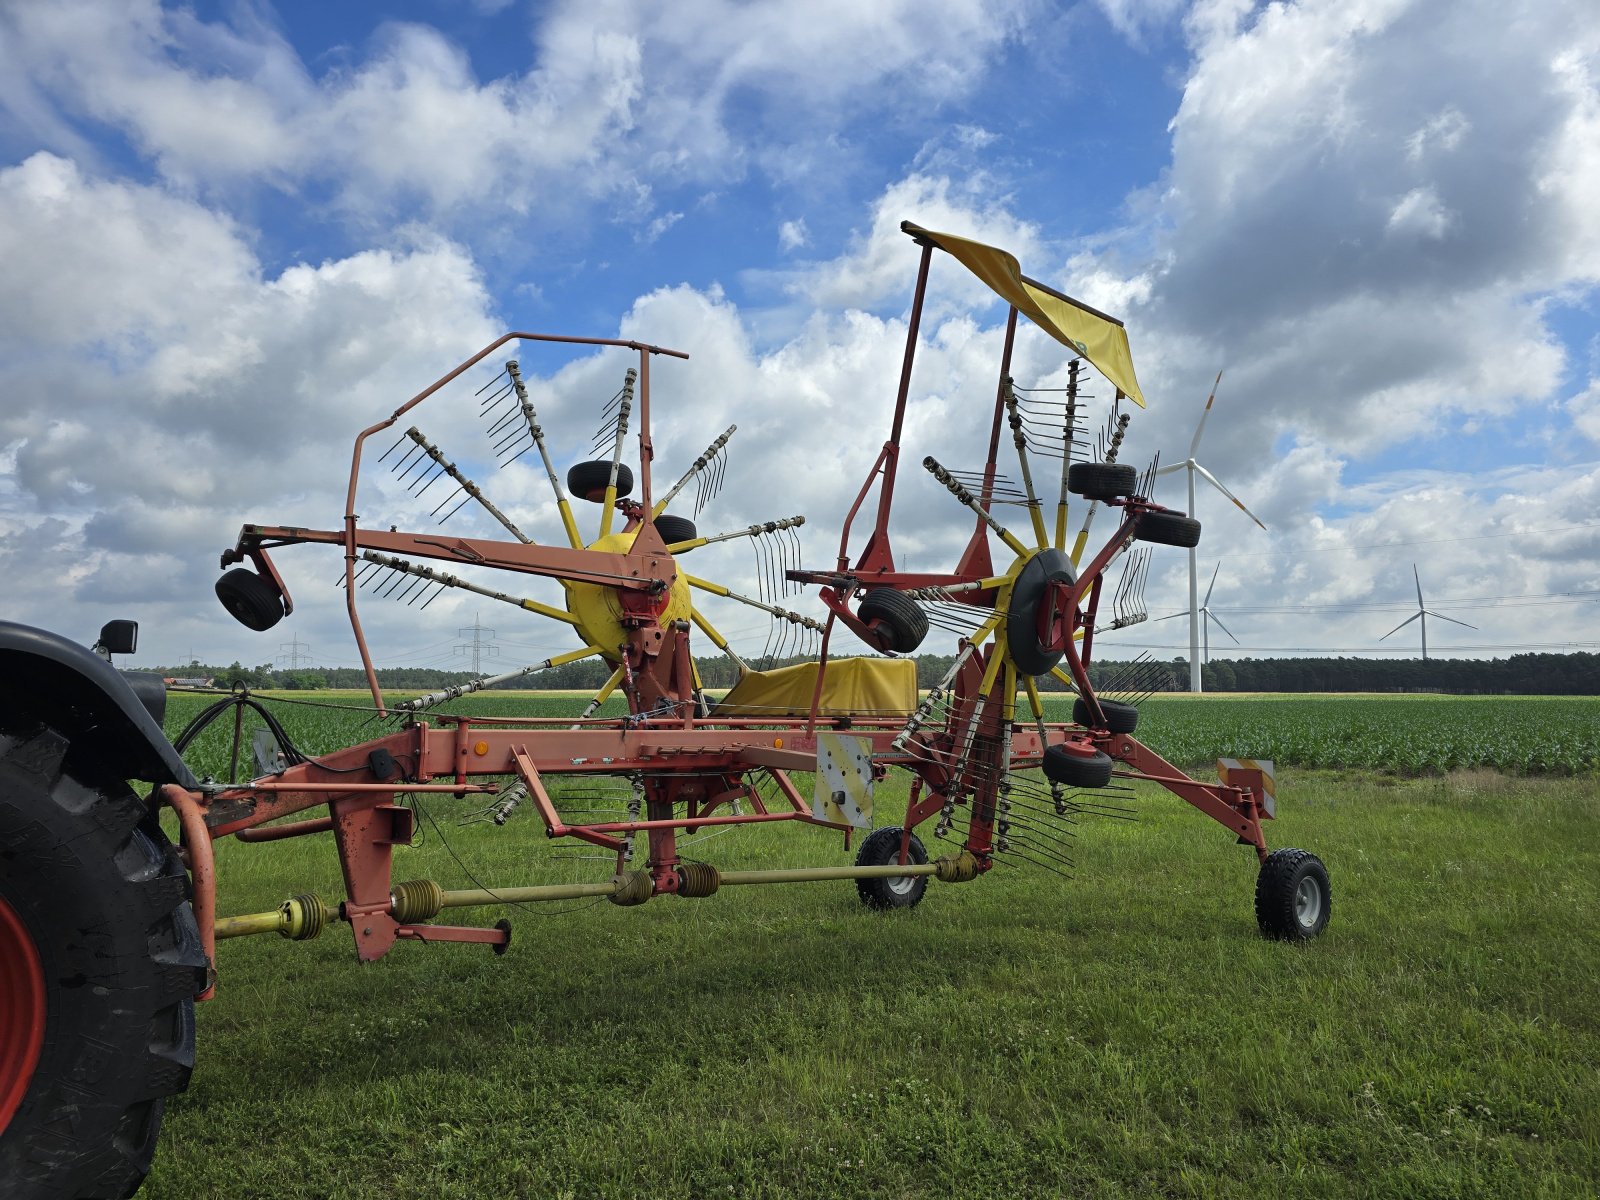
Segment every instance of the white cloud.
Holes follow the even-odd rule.
[[[1389,234],[1416,236],[1436,240],[1442,238],[1455,223],[1455,215],[1445,208],[1431,187],[1414,188],[1398,201],[1391,211],[1385,229]]]
[[[809,237],[804,218],[798,218],[793,220],[786,220],[780,224],[778,234],[779,245],[783,251],[788,252],[798,249],[808,244]]]
[[[351,214],[381,219],[419,204],[438,222],[481,211],[578,217],[592,198],[648,197],[649,183],[739,179],[756,159],[781,176],[861,104],[912,108],[928,100],[946,101],[976,86],[990,57],[1018,32],[1022,0],[997,5],[971,0],[811,6],[707,0],[666,8],[633,0],[568,1],[545,10],[529,47],[527,69],[481,80],[462,48],[428,25],[387,23],[347,62],[315,75],[280,32],[244,8],[227,23],[207,23],[186,10],[163,10],[155,0],[66,0],[62,4],[10,6],[0,13],[0,73],[13,115],[47,146],[76,154],[84,143],[56,113],[121,130],[170,182],[204,191],[260,182],[295,193],[326,188]]]

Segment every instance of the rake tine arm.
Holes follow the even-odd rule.
[[[441,470],[432,477],[437,478],[440,473],[449,475],[467,495],[478,502],[498,523],[522,543],[531,545],[533,540],[528,537],[485,496],[476,484],[456,467],[454,463],[447,461],[437,447],[430,443],[417,427],[413,426],[406,431],[406,435],[412,439]]]
[[[717,458],[737,428],[737,424],[733,424],[711,443],[684,474],[652,508],[652,517],[661,515],[672,500],[681,492],[683,488]]]

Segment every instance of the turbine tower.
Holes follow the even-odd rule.
[[[1191,443],[1188,457],[1180,462],[1160,467],[1156,474],[1164,474],[1180,470],[1186,471],[1188,492],[1188,516],[1196,516],[1196,474],[1200,475],[1265,531],[1267,526],[1195,458],[1205,425],[1213,405],[1222,374],[1219,370]],[[1190,680],[1190,693],[1202,692],[1200,661],[1201,649],[1201,609],[1198,596],[1197,551],[1191,546],[1189,552]]]
[[[1477,627],[1426,609],[1423,599],[1417,567],[1413,564],[1414,579],[1416,584],[1418,607],[1418,611],[1379,639],[1381,641],[1392,635],[1412,622],[1420,620],[1422,659],[1427,661],[1426,619],[1428,615],[1476,630]]]

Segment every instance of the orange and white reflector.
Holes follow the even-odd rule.
[[[1268,818],[1275,818],[1276,802],[1275,768],[1272,760],[1252,759],[1218,758],[1217,763],[1218,779],[1225,786],[1237,787],[1254,792],[1259,796],[1264,815]]]

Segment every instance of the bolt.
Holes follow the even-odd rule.
[[[371,926],[363,928],[363,936],[371,936],[373,932]]]

